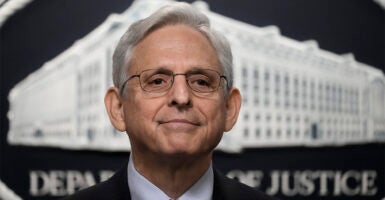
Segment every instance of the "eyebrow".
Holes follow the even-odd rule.
[[[172,70],[168,69],[166,68],[168,67],[161,67],[157,68],[153,68],[155,71],[156,69],[157,74],[159,72],[169,72],[173,73]]]
[[[195,66],[188,70],[188,71],[182,73],[197,73],[202,72],[202,71],[207,69],[210,70],[217,71],[219,73],[216,69],[213,69],[208,66],[206,67]],[[164,66],[160,66],[162,67],[150,68],[145,70],[153,69],[157,71],[155,72],[172,72],[174,74],[175,72],[170,69],[168,68],[170,67]]]

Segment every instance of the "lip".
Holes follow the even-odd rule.
[[[184,124],[189,124],[197,126],[199,126],[200,123],[189,121],[191,120],[183,119],[169,119],[171,120],[166,120],[158,122],[161,124],[174,124],[172,123],[179,124],[177,123]]]

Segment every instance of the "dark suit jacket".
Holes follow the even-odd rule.
[[[86,189],[80,191],[72,195],[65,198],[62,200],[129,200],[131,199],[127,181],[127,171],[125,166],[114,174],[111,178],[101,183],[95,185]],[[213,200],[274,200],[274,198],[268,196],[262,193],[235,180],[230,179],[226,177],[219,172],[214,169],[214,179]]]

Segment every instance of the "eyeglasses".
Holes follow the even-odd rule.
[[[171,71],[163,68],[157,69],[148,69],[143,71],[138,74],[130,76],[123,84],[121,91],[122,92],[127,82],[132,79],[138,77],[139,79],[140,85],[143,90],[144,91],[152,93],[161,93],[169,90],[173,86],[175,76],[181,75],[185,76],[186,84],[194,91],[200,93],[210,93],[216,91],[220,87],[222,78],[226,80],[227,84],[227,80],[226,76],[222,75],[218,72],[214,70],[208,69],[195,69],[186,73],[179,73],[175,74]]]

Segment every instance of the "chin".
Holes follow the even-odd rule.
[[[164,154],[169,155],[185,155],[185,156],[189,155],[193,155],[198,153],[198,152],[184,148],[171,148],[173,149],[168,149],[164,151]]]
[[[211,151],[207,150],[207,151],[202,148],[196,147],[187,148],[188,146],[184,145],[186,146],[179,146],[179,148],[175,147],[177,146],[167,148],[163,153],[166,155],[170,156],[183,158],[194,157],[205,155],[209,155]]]

